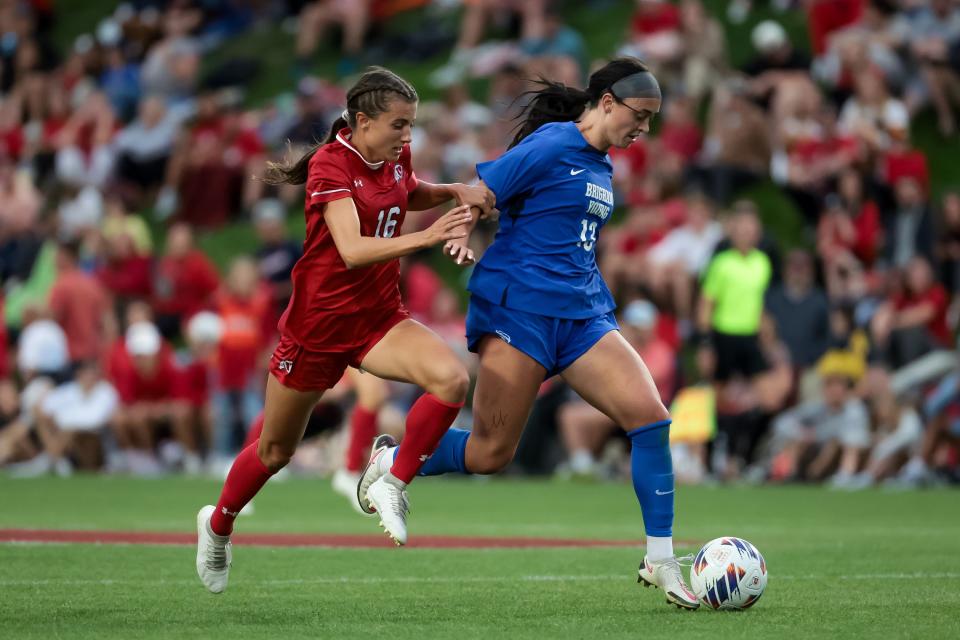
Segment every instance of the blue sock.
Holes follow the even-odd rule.
[[[626,434],[632,442],[631,457],[631,466],[634,489],[641,508],[645,530],[648,536],[671,537],[674,514],[674,479],[671,454],[669,447],[669,435],[670,419],[634,429]]]
[[[418,476],[430,476],[454,473],[469,474],[465,466],[465,450],[470,431],[452,428],[447,431],[438,444],[437,449],[427,460],[418,472]]]

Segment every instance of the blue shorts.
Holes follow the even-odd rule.
[[[546,377],[550,377],[563,371],[593,346],[606,334],[619,328],[613,312],[590,318],[577,320],[550,317],[502,307],[473,294],[470,300],[466,321],[466,334],[468,347],[471,352],[477,352],[480,341],[485,335],[496,335],[512,346],[540,363],[547,371]]]

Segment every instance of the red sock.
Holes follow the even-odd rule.
[[[260,438],[264,423],[264,414],[262,410],[255,419],[251,423],[248,428],[242,448],[245,449]]]
[[[244,448],[236,458],[227,476],[222,492],[211,519],[210,527],[216,535],[228,535],[232,532],[234,520],[242,509],[258,492],[273,474],[264,465],[257,455],[258,439],[250,445]]]
[[[393,476],[405,483],[410,483],[426,460],[435,450],[440,440],[458,415],[463,403],[454,404],[445,402],[426,392],[415,402],[408,415],[406,422],[406,432],[395,458],[391,471]]]
[[[362,468],[368,450],[376,434],[377,422],[377,413],[356,404],[351,417],[348,448],[346,452],[345,465],[346,470],[352,472],[359,472]]]

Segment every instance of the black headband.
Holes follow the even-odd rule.
[[[622,78],[611,85],[610,91],[618,100],[622,100],[626,98],[643,98],[662,99],[661,91],[658,83],[653,74],[648,71],[642,71]]]

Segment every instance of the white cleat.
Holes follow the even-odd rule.
[[[380,516],[380,525],[394,542],[399,546],[405,545],[407,538],[406,516],[409,511],[409,499],[406,491],[388,482],[386,477],[381,477],[372,484],[366,494],[366,502],[371,512],[377,512]]]
[[[695,610],[699,608],[699,601],[687,585],[683,577],[680,564],[675,556],[662,561],[652,562],[645,557],[638,571],[638,582],[647,587],[651,586],[662,589],[666,596],[666,601],[682,609]]]
[[[362,511],[367,514],[372,514],[376,512],[375,508],[370,507],[366,497],[369,489],[375,481],[387,473],[392,465],[392,456],[387,455],[392,448],[398,445],[392,436],[385,434],[381,434],[374,441],[370,458],[356,485],[355,495]]]
[[[356,472],[352,472],[345,469],[338,469],[334,474],[332,478],[332,487],[335,492],[345,497],[348,501],[353,509],[359,513],[365,513],[357,495],[357,488],[360,480],[361,474]]]
[[[210,528],[210,519],[216,508],[210,504],[201,509],[197,516],[198,544],[196,564],[198,575],[205,587],[212,593],[221,593],[226,589],[232,558],[232,547],[229,536],[221,536],[214,534]]]

